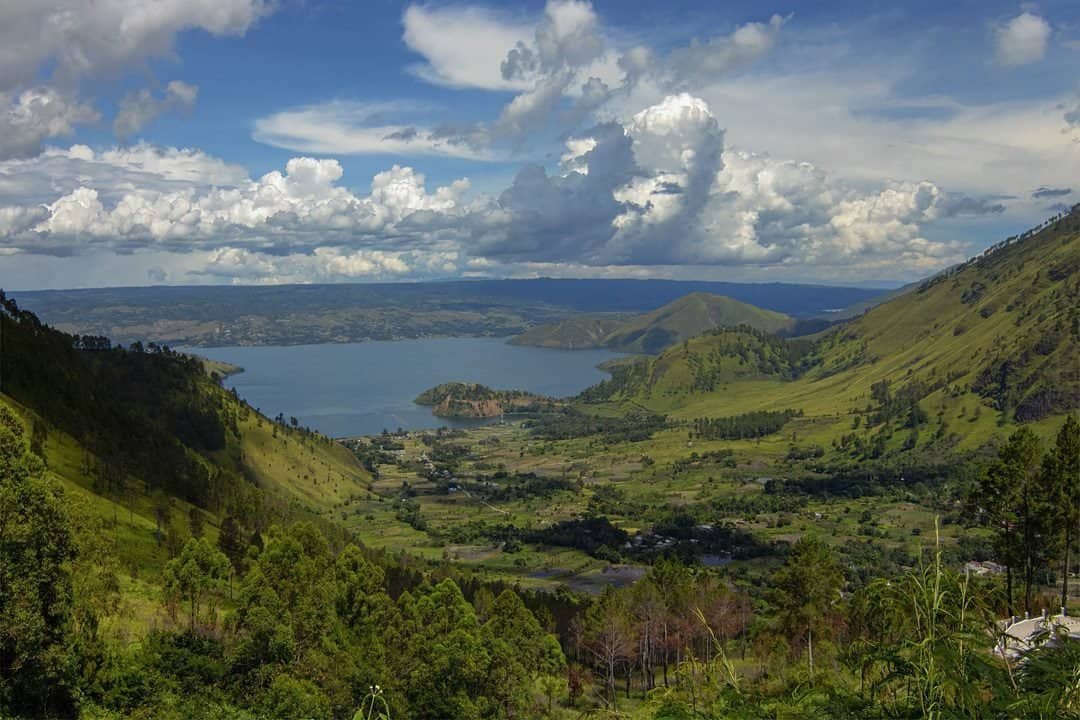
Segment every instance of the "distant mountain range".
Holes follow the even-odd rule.
[[[710,293],[797,318],[821,316],[858,303],[871,303],[885,291],[874,289],[776,283],[759,284],[693,281],[600,279],[532,279],[325,285],[156,287],[12,292],[12,296],[51,325],[70,333],[105,336],[126,344],[137,340],[181,346],[286,345],[445,336],[508,336],[520,334],[535,326],[564,320],[584,313],[629,315],[648,312],[692,293]]]

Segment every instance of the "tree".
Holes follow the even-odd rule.
[[[396,629],[397,638],[387,645],[398,647],[393,659],[397,664],[395,676],[403,682],[402,691],[409,706],[405,716],[419,720],[433,720],[451,717],[472,720],[482,717],[482,707],[493,694],[490,689],[490,655],[483,641],[481,629],[472,607],[452,580],[446,579],[434,587],[420,586],[415,596],[405,592],[398,600],[402,620]]]
[[[239,571],[246,551],[247,545],[243,535],[243,529],[237,519],[231,515],[227,515],[221,523],[217,544],[219,550],[225,554],[232,564],[234,569]]]
[[[514,590],[506,589],[494,600],[490,617],[484,625],[485,641],[491,661],[488,677],[492,680],[493,699],[502,717],[527,716],[529,695],[527,689],[534,676],[551,677],[561,672],[565,664],[564,657],[556,639],[545,631]]]
[[[826,634],[829,618],[833,614],[844,583],[843,570],[833,551],[819,539],[805,536],[795,543],[785,564],[774,576],[773,581],[777,590],[781,624],[792,640],[805,638],[810,672],[814,672],[814,660],[813,647],[815,631],[819,638]]]
[[[21,424],[6,408],[0,406],[0,707],[17,715],[28,714],[71,716],[75,715],[66,659],[72,604],[72,588],[69,566],[77,553],[60,491],[44,479],[42,460],[28,452]]]
[[[1065,421],[1058,433],[1055,445],[1046,456],[1043,463],[1044,483],[1051,495],[1051,510],[1057,529],[1061,536],[1062,570],[1061,607],[1068,607],[1069,587],[1070,553],[1080,533],[1080,424],[1071,414]]]
[[[190,536],[197,538],[202,537],[204,533],[204,521],[201,513],[198,508],[192,507],[189,511],[188,515]]]
[[[615,684],[618,671],[633,660],[635,652],[635,641],[633,624],[629,616],[626,596],[608,586],[599,599],[587,612],[585,645],[592,657],[604,680],[605,694],[606,700],[614,707],[616,703],[616,695]]]
[[[685,616],[689,613],[688,605],[692,587],[692,577],[687,567],[675,559],[668,558],[655,562],[648,575],[648,579],[659,591],[664,601],[665,611],[661,614],[657,640],[660,644],[662,669],[665,687],[669,686],[669,662],[674,651],[677,661],[684,644],[684,639],[680,631],[679,617]]]
[[[190,621],[190,632],[194,633],[204,601],[221,590],[223,582],[228,574],[229,565],[227,557],[203,538],[192,538],[187,542],[179,556],[166,564],[163,577],[164,592],[167,600],[180,599],[188,610]]]
[[[337,585],[337,614],[348,627],[355,627],[367,621],[379,605],[388,598],[383,591],[385,576],[383,569],[366,558],[361,550],[354,545],[348,545],[339,555],[335,563],[335,573]]]
[[[997,531],[996,553],[999,561],[1006,565],[1007,599],[1010,614],[1015,614],[1013,605],[1015,572],[1018,567],[1023,571],[1025,586],[1025,606],[1030,612],[1030,595],[1029,576],[1033,579],[1032,561],[1035,549],[1028,546],[1036,534],[1036,523],[1032,515],[1042,503],[1037,499],[1038,481],[1043,450],[1039,438],[1028,428],[1022,427],[1011,435],[999,452],[997,459],[982,477],[976,490],[976,500],[982,513]]]

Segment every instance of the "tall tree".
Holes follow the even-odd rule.
[[[1022,571],[1025,584],[1025,608],[1030,611],[1030,602],[1028,582],[1029,571],[1033,578],[1032,558],[1034,550],[1028,546],[1034,539],[1036,527],[1032,515],[1041,503],[1038,498],[1040,467],[1043,451],[1041,441],[1028,427],[1022,427],[1013,433],[999,451],[997,459],[982,477],[976,490],[976,499],[981,511],[997,532],[996,549],[997,559],[1006,566],[1007,592],[1009,612],[1014,615],[1014,576],[1018,568]]]
[[[28,452],[21,424],[6,408],[0,406],[0,707],[17,715],[74,716],[74,710],[66,652],[69,636],[72,605],[72,586],[69,567],[77,552],[60,492],[44,478],[42,460]]]
[[[614,708],[616,704],[616,678],[619,671],[634,660],[635,648],[634,628],[628,612],[626,595],[608,586],[597,602],[587,612],[585,625],[586,629],[585,645],[592,657],[604,680],[605,698]]]
[[[433,720],[452,717],[472,720],[482,717],[483,709],[491,696],[489,690],[492,679],[488,674],[491,658],[483,642],[483,633],[474,611],[453,580],[447,578],[434,587],[423,585],[416,589],[416,594],[404,593],[398,598],[400,619],[386,643],[396,651],[391,658],[393,676],[399,685],[394,697],[403,696],[407,707],[405,715],[418,720]]]
[[[237,572],[241,570],[242,562],[247,546],[240,523],[233,515],[227,515],[222,522],[220,527],[217,544],[218,548],[227,556]]]
[[[1044,483],[1051,497],[1051,512],[1061,539],[1062,568],[1061,607],[1067,607],[1069,599],[1069,577],[1071,552],[1080,534],[1080,425],[1074,416],[1070,415],[1059,430],[1054,447],[1047,454],[1043,462]]]
[[[492,697],[498,716],[508,718],[528,716],[530,693],[526,690],[535,676],[551,678],[561,674],[565,666],[563,654],[554,636],[548,634],[514,591],[506,588],[493,602],[490,617],[483,626],[485,643],[492,663],[487,675],[491,680]]]
[[[806,641],[809,668],[812,674],[814,668],[814,640],[825,636],[829,626],[828,621],[833,613],[844,583],[843,570],[833,551],[819,539],[804,535],[793,547],[785,565],[774,575],[774,583],[777,588],[781,622],[790,637]]]
[[[164,591],[168,599],[180,599],[187,609],[190,620],[190,631],[194,633],[204,601],[220,590],[228,574],[229,562],[225,555],[203,538],[192,538],[187,542],[179,556],[167,563],[163,576]]]

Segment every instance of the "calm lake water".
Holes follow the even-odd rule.
[[[411,402],[422,391],[448,381],[478,382],[497,389],[521,389],[556,397],[573,395],[608,376],[595,365],[621,355],[604,350],[572,351],[514,346],[499,338],[444,338],[432,339],[279,347],[275,346],[200,348],[192,352],[244,367],[244,372],[226,378],[225,386],[235,388],[241,396],[268,416],[295,416],[303,424],[334,437],[375,434],[385,429],[420,429],[474,424],[478,421],[456,421],[432,416],[430,409]]]

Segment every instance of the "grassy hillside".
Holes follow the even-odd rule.
[[[510,344],[565,349],[588,349],[604,347],[606,339],[627,320],[624,316],[590,315],[572,317],[553,323],[538,325],[511,339]]]
[[[792,329],[795,324],[793,319],[781,313],[763,309],[723,296],[698,292],[687,295],[648,313],[620,321],[609,317],[583,317],[534,328],[513,340],[516,344],[573,349],[604,347],[623,352],[654,354],[685,340],[717,328],[743,325],[769,333]]]
[[[1008,421],[1036,420],[1077,407],[1080,384],[1080,210],[1030,234],[1005,243],[887,303],[873,309],[825,338],[819,349],[821,364],[808,376],[812,380],[823,379],[835,373],[855,373],[864,379],[886,380],[923,397],[935,393],[957,397],[972,393]]]
[[[126,349],[112,346],[102,338],[77,338],[51,329],[7,299],[0,314],[3,349],[0,362],[0,402],[24,421],[36,452],[46,458],[50,474],[86,506],[91,514],[109,519],[114,531],[119,556],[133,568],[155,568],[195,526],[203,526],[210,535],[224,515],[233,515],[252,530],[280,518],[327,516],[348,499],[365,494],[372,478],[347,449],[317,434],[270,421],[218,384],[217,378],[228,369],[158,347]]]
[[[844,324],[825,332],[810,346],[808,340],[784,341],[747,330],[707,334],[666,350],[656,358],[619,368],[611,380],[582,394],[584,402],[639,406],[681,419],[738,415],[763,410],[800,409],[806,414],[790,424],[800,437],[827,445],[853,434],[864,447],[877,442],[879,452],[916,448],[974,448],[999,431],[999,426],[1034,421],[1038,428],[1080,404],[1080,211],[1074,211],[930,280]]]

